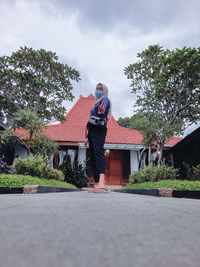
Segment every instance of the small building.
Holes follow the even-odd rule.
[[[13,159],[15,150],[15,148],[13,144],[13,143],[9,142],[11,143],[3,144],[0,143],[0,156],[4,155],[4,159],[7,163],[7,164],[11,165],[13,163]],[[5,124],[1,122],[0,123],[0,131],[5,131],[7,128]]]
[[[181,178],[186,178],[187,175],[186,170],[185,164],[190,166],[195,166],[199,164],[200,164],[200,152],[199,154],[200,148],[200,127],[198,128],[188,135],[175,145],[168,151],[168,156],[169,154],[172,159],[172,164],[174,167],[179,169],[179,173]]]
[[[63,163],[64,159],[70,156],[72,162],[75,160],[82,164],[86,162],[87,168],[88,176],[92,178],[91,164],[89,157],[89,148],[84,147],[85,133],[86,125],[90,116],[90,112],[94,104],[95,100],[94,96],[91,93],[88,97],[84,97],[81,95],[77,101],[65,117],[64,121],[54,125],[48,125],[44,132],[48,137],[54,140],[59,144],[59,148],[55,155],[51,155],[52,164],[55,167]],[[130,173],[138,170],[139,166],[139,158],[141,151],[145,148],[142,142],[143,136],[141,132],[137,130],[120,127],[114,118],[108,115],[108,123],[107,125],[108,129],[105,144],[104,146],[106,158],[106,183],[109,185],[122,185],[127,183]],[[173,137],[165,146],[170,147],[180,141],[180,138]],[[142,160],[145,161],[145,154],[144,152]],[[17,133],[21,133],[19,129]]]

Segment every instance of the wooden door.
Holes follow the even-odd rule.
[[[105,176],[107,186],[108,185],[122,185],[122,151],[118,150],[110,150],[110,153],[106,155],[106,171]]]

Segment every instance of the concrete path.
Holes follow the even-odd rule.
[[[86,192],[54,193],[26,195],[0,195],[0,267],[7,267],[97,267],[144,267],[200,267],[200,201],[184,199],[164,198],[118,193],[90,193]]]

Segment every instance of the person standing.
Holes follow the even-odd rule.
[[[109,101],[108,96],[108,89],[106,85],[102,83],[98,83],[95,90],[95,96],[96,100],[94,106],[91,111],[89,120],[87,124],[86,131],[86,136],[85,147],[89,141],[90,160],[91,159],[94,176],[94,182],[95,180],[94,189],[89,191],[97,191],[102,192],[107,191],[105,187],[106,186],[105,179],[105,173],[106,161],[104,153],[104,145],[107,132],[107,117],[111,107],[110,99]]]

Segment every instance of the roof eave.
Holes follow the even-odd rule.
[[[144,145],[136,144],[119,144],[105,143],[104,145],[104,149],[108,149],[121,150],[139,150],[145,147]],[[79,143],[79,148],[83,148],[85,147],[83,142],[79,142],[78,145]]]

